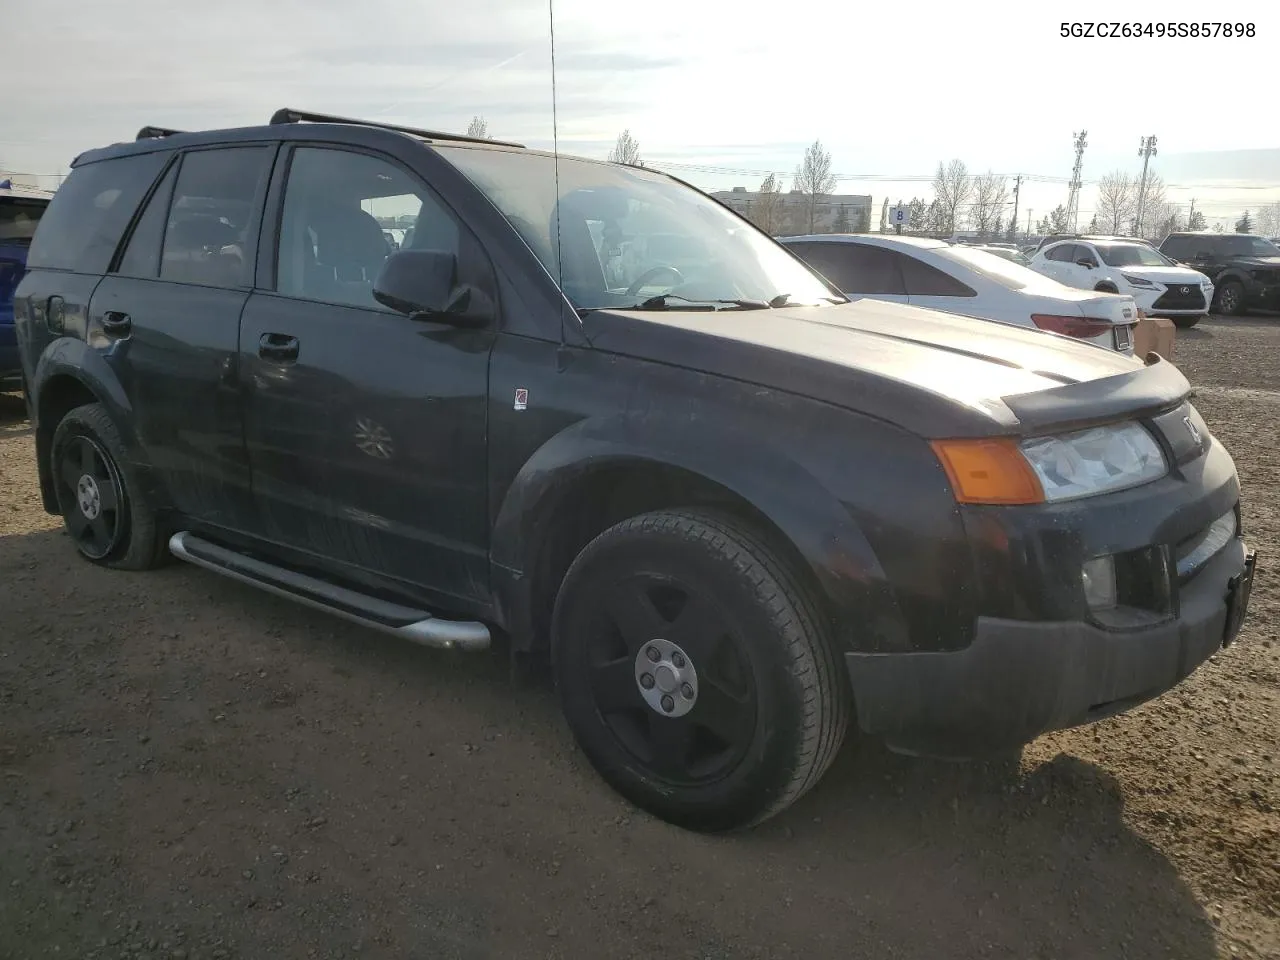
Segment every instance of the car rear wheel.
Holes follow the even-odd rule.
[[[566,717],[587,758],[610,785],[638,806],[674,824],[705,832],[749,827],[781,811],[817,783],[838,751],[847,729],[850,704],[849,687],[813,599],[779,555],[739,520],[713,513],[674,511],[647,514],[622,522],[599,535],[574,561],[560,589],[553,616],[553,666]]]
[[[1223,284],[1217,291],[1217,305],[1219,313],[1230,316],[1238,316],[1244,313],[1244,287],[1237,281],[1231,280]]]
[[[146,569],[158,565],[168,557],[154,511],[141,494],[141,484],[128,463],[118,431],[104,408],[95,402],[71,410],[56,427],[51,450],[51,468],[59,507],[68,533],[82,556],[95,563],[120,569]]]

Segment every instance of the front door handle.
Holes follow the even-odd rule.
[[[102,325],[104,332],[113,336],[120,337],[128,335],[131,330],[131,317],[126,313],[115,311],[108,311],[103,314]]]
[[[278,363],[292,363],[298,359],[300,347],[299,339],[291,335],[276,333],[264,333],[260,338],[258,354],[261,358]]]

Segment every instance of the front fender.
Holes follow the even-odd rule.
[[[777,528],[803,559],[824,596],[829,611],[838,620],[858,623],[872,605],[877,618],[888,616],[900,623],[894,598],[877,557],[851,515],[836,496],[771,437],[767,430],[750,434],[721,420],[701,420],[691,414],[655,417],[651,412],[581,420],[548,439],[522,466],[504,496],[494,524],[491,555],[499,605],[514,636],[530,629],[532,601],[528,566],[544,533],[539,527],[551,497],[594,469],[628,463],[674,467],[719,485],[751,505]]]

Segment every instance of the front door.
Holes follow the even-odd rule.
[[[380,305],[373,297],[373,282],[391,249],[383,229],[412,229],[405,246],[459,253],[460,224],[426,184],[389,157],[347,148],[300,146],[293,149],[281,195],[274,291],[255,290],[244,311],[238,348],[246,372],[245,429],[255,493],[268,539],[357,577],[360,572],[399,579],[409,592],[435,601],[435,593],[472,600],[484,598],[488,588],[487,391],[492,330],[465,330],[405,317]],[[431,583],[431,595],[417,588]]]
[[[132,422],[146,461],[166,488],[169,500],[186,518],[242,532],[254,526],[254,509],[241,423],[238,352],[240,317],[252,284],[257,233],[266,186],[276,148],[272,143],[190,151],[173,163],[148,200],[117,263],[97,287],[90,304],[91,342],[102,345],[133,409]]]

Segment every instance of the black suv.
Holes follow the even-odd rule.
[[[1207,232],[1172,233],[1161,243],[1160,251],[1170,258],[1203,273],[1213,280],[1215,287],[1214,310],[1227,315],[1240,315],[1251,309],[1280,310],[1280,247],[1264,237],[1250,235]]]
[[[889,303],[845,300],[783,247],[700,191],[654,170],[571,158],[505,144],[282,110],[265,126],[194,134],[144,128],[138,140],[82,154],[39,226],[15,303],[44,501],[89,561],[130,570],[151,567],[170,555],[425,645],[479,650],[501,636],[518,655],[548,655],[571,729],[597,771],[629,799],[671,821],[703,831],[749,826],[783,809],[821,778],[851,723],[900,750],[955,756],[1018,745],[1046,731],[1119,712],[1172,686],[1237,635],[1249,596],[1254,562],[1241,536],[1236,468],[1189,401],[1188,380],[1154,353],[1143,363],[1054,336]],[[394,251],[382,231],[407,230]]]

